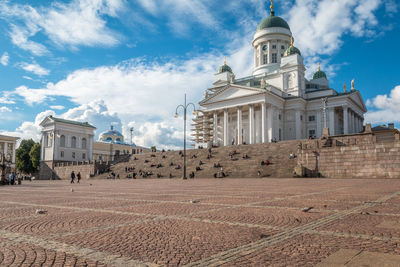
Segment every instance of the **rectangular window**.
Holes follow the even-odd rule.
[[[303,116],[301,114],[300,116],[300,120],[302,121],[303,120]]]
[[[276,45],[272,45],[272,49],[276,49]]]
[[[285,46],[282,45],[281,48],[283,50],[285,50]]]
[[[272,63],[277,63],[277,55],[278,54],[274,53],[272,55]]]
[[[75,159],[75,152],[72,152],[72,158]]]
[[[279,120],[281,120],[281,114],[278,115]]]
[[[267,54],[264,54],[263,57],[263,62],[264,66],[266,64],[268,64],[267,61],[268,59]]]
[[[61,155],[60,153],[61,158],[64,158],[64,151],[61,151]]]
[[[310,121],[315,121],[315,116],[313,115],[314,116],[309,116],[309,121],[312,122]]]
[[[86,154],[84,152],[82,155],[82,159],[85,160],[86,158]]]
[[[314,129],[310,130],[309,131],[309,136],[314,136],[316,132],[315,131]]]

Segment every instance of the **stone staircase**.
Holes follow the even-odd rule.
[[[192,171],[195,173],[195,178],[213,178],[215,173],[220,174],[222,168],[214,168],[214,164],[221,164],[223,171],[229,178],[250,178],[259,177],[258,172],[264,177],[287,178],[293,177],[293,172],[294,168],[297,164],[297,159],[289,159],[290,153],[296,153],[299,140],[293,140],[276,143],[272,143],[249,145],[242,145],[214,148],[212,150],[212,157],[208,160],[208,149],[193,149],[187,150],[187,178]],[[153,175],[147,178],[157,178],[158,173],[164,178],[168,178],[171,173],[174,178],[179,178],[183,177],[183,156],[177,151],[168,151],[164,152],[149,153],[137,155],[132,155],[128,162],[124,162],[116,164],[111,167],[111,171],[120,176],[120,179],[127,178],[127,174],[132,174],[133,172],[126,172],[126,168],[134,167],[137,174],[140,170],[153,173]],[[110,173],[106,173],[93,178],[106,179]],[[261,161],[265,161],[270,160],[271,165],[261,165]],[[234,151],[237,153],[232,158],[228,155]],[[247,159],[242,158],[246,153],[250,157]],[[177,164],[181,166],[181,169],[176,169]],[[156,168],[159,163],[163,167]],[[196,171],[196,167],[200,167],[201,170]],[[203,165],[199,165],[201,159]],[[142,178],[138,174],[136,178]],[[170,167],[171,162],[174,164]]]

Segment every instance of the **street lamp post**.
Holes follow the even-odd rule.
[[[184,99],[184,104],[182,105],[178,105],[176,109],[175,118],[178,118],[178,110],[180,107],[183,108],[184,114],[184,151],[183,155],[184,159],[183,176],[183,179],[187,179],[186,172],[186,124],[187,114],[187,110],[189,106],[193,106],[193,112],[194,116],[196,113],[196,109],[194,104],[192,103],[186,103],[186,93]]]

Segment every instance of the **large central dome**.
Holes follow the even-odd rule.
[[[275,27],[285,28],[289,30],[290,32],[290,28],[287,22],[282,18],[278,16],[275,16],[274,12],[272,10],[269,17],[263,19],[260,23],[257,28],[257,31],[264,29]]]

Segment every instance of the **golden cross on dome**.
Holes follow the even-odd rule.
[[[224,65],[226,65],[226,56],[224,56]]]
[[[292,35],[291,40],[290,48],[291,47],[295,46],[294,45],[294,38]]]
[[[318,63],[318,71],[320,71],[320,63]]]
[[[270,6],[271,12],[274,12],[274,9],[273,0],[269,0],[271,1],[271,5]]]

